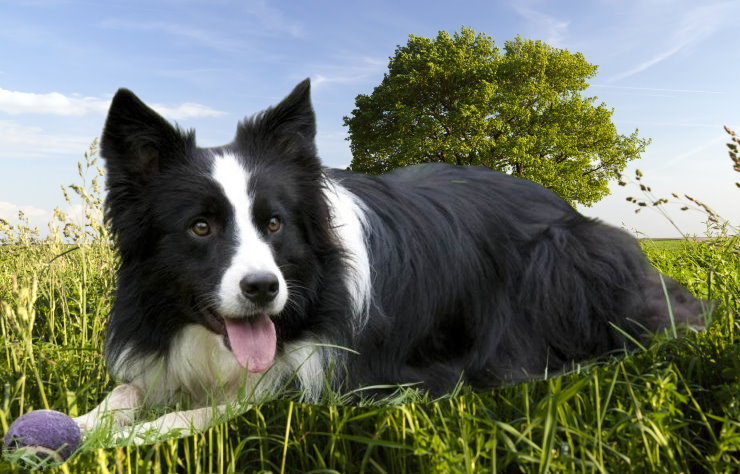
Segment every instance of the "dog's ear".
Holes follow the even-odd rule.
[[[253,118],[244,121],[239,124],[236,137],[237,142],[249,144],[266,138],[273,144],[289,148],[297,148],[315,155],[314,139],[316,134],[316,122],[310,96],[310,80],[306,79],[295,87],[291,93],[278,104],[267,109]]]
[[[126,180],[144,181],[155,175],[171,161],[183,156],[194,144],[193,135],[183,133],[152,109],[146,105],[128,89],[119,89],[112,101],[101,139],[101,154],[105,160],[109,173],[109,180],[124,176]]]
[[[310,94],[310,79],[307,78],[296,86],[291,93],[276,106],[267,110],[262,118],[268,125],[273,125],[276,131],[287,134],[298,134],[307,139],[312,140],[315,138],[316,130],[315,114],[312,106]]]

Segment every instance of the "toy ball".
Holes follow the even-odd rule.
[[[76,422],[66,415],[55,410],[36,410],[23,415],[15,420],[10,426],[4,438],[4,449],[6,456],[36,467],[64,462],[74,453],[81,443],[81,432]]]

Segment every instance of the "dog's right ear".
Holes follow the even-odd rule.
[[[182,157],[195,145],[192,133],[184,134],[156,112],[145,104],[128,89],[119,89],[112,100],[101,139],[101,155],[105,159],[109,174],[109,180],[124,176],[127,181],[145,181],[167,166],[168,161]]]

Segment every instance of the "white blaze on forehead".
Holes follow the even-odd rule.
[[[240,282],[248,273],[267,272],[274,274],[279,282],[278,294],[266,310],[267,314],[275,314],[282,310],[287,300],[287,285],[274,259],[271,248],[262,238],[252,219],[253,209],[253,200],[249,193],[250,173],[246,170],[237,157],[228,152],[214,157],[212,176],[215,181],[220,184],[226,197],[232,206],[233,216],[233,231],[238,245],[229,266],[223,276],[218,290],[219,302],[219,310],[224,316],[231,317],[245,316],[255,312],[255,308],[241,293]]]

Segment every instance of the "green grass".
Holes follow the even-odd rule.
[[[681,251],[685,245],[685,239],[642,239],[641,244],[644,250],[649,251],[663,251],[672,253]]]
[[[413,396],[368,406],[306,405],[289,399],[266,402],[200,434],[145,446],[104,447],[105,441],[92,438],[69,463],[53,469],[63,472],[478,472],[574,472],[735,472],[740,462],[740,322],[737,318],[740,295],[740,246],[737,237],[703,242],[682,241],[668,249],[642,242],[650,259],[663,272],[678,279],[697,295],[718,301],[717,317],[707,330],[677,339],[661,336],[650,346],[625,358],[598,361],[566,376],[475,393],[463,388],[461,394],[436,401],[414,401]],[[69,238],[53,237],[36,244],[30,229],[6,227],[0,252],[0,422],[4,434],[12,420],[33,409],[50,408],[74,415],[92,409],[114,385],[106,374],[101,356],[105,320],[111,305],[116,255],[94,218],[100,207],[96,192],[72,190],[91,209],[91,220],[84,225],[66,226],[69,220],[60,215],[60,233],[66,230]],[[0,461],[0,472],[18,469],[7,460]],[[95,169],[92,153],[85,168]]]

